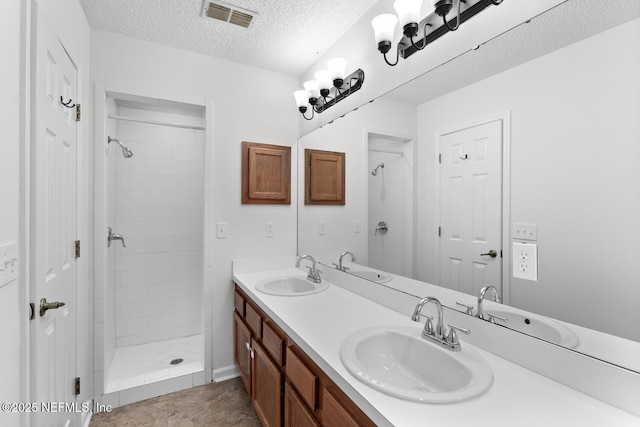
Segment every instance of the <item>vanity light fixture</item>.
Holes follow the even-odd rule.
[[[461,23],[469,19],[492,4],[497,6],[504,0],[433,0],[433,12],[420,21],[420,13],[423,0],[395,0],[394,5],[397,16],[392,14],[382,14],[375,17],[371,21],[374,31],[374,35],[378,50],[382,53],[386,63],[391,66],[396,66],[401,56],[405,59],[417,51],[422,50],[430,43],[448,32],[457,30]],[[402,27],[403,37],[397,45],[397,56],[395,62],[390,62],[386,54],[391,50],[393,37],[397,23]],[[455,9],[455,17],[449,19],[448,15]],[[422,27],[422,37],[416,39]]]
[[[361,88],[364,80],[364,72],[361,68],[346,76],[346,60],[339,58],[334,58],[327,62],[327,69],[319,71],[314,74],[315,80],[310,80],[303,83],[304,90],[295,91],[294,95],[298,109],[306,120],[310,120],[314,117],[314,113],[321,113],[335,104]],[[305,114],[311,106],[311,116],[307,117]]]

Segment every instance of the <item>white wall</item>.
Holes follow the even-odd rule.
[[[516,1],[504,2],[498,6],[491,6],[462,25],[457,31],[450,33],[431,44],[427,49],[399,62],[395,67],[388,66],[377,49],[371,24],[373,17],[383,13],[395,13],[392,0],[380,0],[357,22],[324,54],[319,58],[299,80],[299,88],[302,88],[302,82],[313,78],[314,72],[326,68],[326,61],[334,57],[341,57],[347,60],[347,74],[361,68],[365,73],[365,82],[360,90],[310,121],[299,118],[301,134],[305,134],[382,95],[404,83],[440,65],[564,1],[558,0]],[[421,16],[425,16],[433,10],[431,1],[424,1]],[[394,41],[400,41],[402,32],[398,24]],[[387,54],[390,61],[395,61],[395,42],[392,51]],[[291,104],[294,109],[293,96]]]
[[[407,139],[414,139],[416,124],[415,106],[409,105],[386,99],[379,99],[374,102],[366,105],[338,120],[300,138],[298,148],[298,197],[300,201],[298,221],[298,249],[300,253],[310,253],[314,256],[320,253],[327,253],[326,256],[348,250],[361,259],[366,259],[365,235],[368,229],[365,214],[367,207],[366,199],[368,174],[365,160],[367,157],[366,144],[369,132],[385,135],[401,136]],[[306,148],[341,152],[345,153],[346,206],[304,205],[304,152]],[[326,234],[318,235],[318,222],[325,222]],[[361,233],[355,233],[353,226],[355,221],[360,221]],[[323,259],[326,263],[337,262],[337,258]]]
[[[511,222],[538,223],[538,282],[511,279],[511,302],[514,306],[606,332],[640,341],[640,323],[638,275],[634,268],[640,255],[637,244],[640,239],[640,193],[637,186],[640,181],[640,120],[640,52],[635,41],[640,40],[640,20],[635,20],[422,105],[418,109],[418,219],[418,276],[421,281],[434,282],[434,248],[437,226],[434,222],[435,188],[435,133],[439,130],[508,110],[512,112],[511,135]]]
[[[21,132],[20,125],[20,109],[22,105],[20,97],[20,74],[22,70],[20,63],[20,32],[22,19],[20,10],[22,5],[16,1],[5,1],[0,3],[0,50],[3,56],[0,71],[0,92],[6,97],[0,105],[0,115],[2,126],[2,142],[0,142],[0,180],[3,184],[2,199],[0,210],[0,245],[11,242],[17,242],[19,237],[19,156]],[[19,309],[19,288],[25,282],[19,279],[0,289],[0,299],[4,308],[0,311],[0,327],[2,331],[2,344],[0,351],[0,402],[20,402],[20,382],[19,378],[20,354],[20,329],[19,314],[26,312]],[[4,426],[17,426],[19,422],[19,414],[0,412],[0,423]]]
[[[233,365],[231,308],[232,300],[231,262],[233,258],[294,254],[296,250],[296,200],[294,195],[291,205],[241,205],[241,142],[246,141],[280,145],[295,146],[298,126],[296,113],[291,110],[292,99],[291,94],[296,88],[297,79],[292,77],[130,38],[99,30],[92,30],[91,39],[92,61],[92,81],[102,83],[106,89],[141,92],[160,97],[166,93],[171,100],[180,97],[213,100],[213,140],[205,143],[213,145],[213,223],[224,222],[228,223],[229,237],[215,241],[212,260],[214,281],[212,306],[213,356],[213,370]],[[274,222],[275,237],[265,238],[265,223]]]

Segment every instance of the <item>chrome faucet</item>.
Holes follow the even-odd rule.
[[[483,306],[483,302],[485,298],[486,293],[490,290],[492,290],[494,295],[494,301],[499,303],[501,302],[498,290],[494,286],[488,285],[482,288],[479,294],[477,302],[477,311],[476,316],[482,319],[489,320],[494,320],[492,319],[485,319],[485,314]],[[490,318],[497,317],[494,315],[489,314],[491,313],[486,313]]]
[[[355,262],[357,261],[355,256],[352,252],[348,251],[346,251],[341,253],[338,264],[333,263],[333,264],[337,269],[341,271],[345,272],[350,269],[349,268],[343,266],[343,260],[344,256],[349,255],[351,256],[351,262]]]
[[[437,309],[437,321],[435,329],[433,326],[432,319],[428,316],[422,333],[422,337],[432,341],[452,351],[460,351],[461,347],[456,331],[469,335],[470,331],[468,329],[462,328],[449,324],[449,330],[447,331],[444,325],[443,318],[443,309],[442,305],[438,299],[433,297],[426,297],[421,299],[415,308],[412,317],[413,321],[419,322],[422,308],[427,304],[431,302],[435,304]]]
[[[300,268],[300,263],[303,259],[307,259],[311,261],[313,265],[309,268],[309,272],[306,278],[314,283],[321,283],[320,270],[317,268],[315,259],[310,255],[306,255],[298,256],[295,266]]]

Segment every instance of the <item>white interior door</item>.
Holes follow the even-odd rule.
[[[440,167],[440,258],[439,263],[440,285],[476,296],[484,285],[493,285],[502,293],[502,129],[502,120],[497,120],[456,131],[441,136],[440,143],[441,162]]]
[[[31,298],[35,305],[35,318],[31,321],[30,390],[32,402],[56,402],[75,403],[74,382],[76,375],[76,264],[75,250],[77,193],[76,109],[64,106],[63,101],[70,106],[77,102],[77,70],[58,38],[49,19],[36,1],[32,61],[34,68],[33,112],[31,190]],[[64,426],[75,425],[78,416],[74,411],[57,408],[59,412],[37,413],[33,420],[36,426]],[[61,302],[66,305],[40,312],[40,304],[43,297],[50,303]]]

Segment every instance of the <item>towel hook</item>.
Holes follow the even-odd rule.
[[[68,108],[75,108],[76,106],[76,104],[75,103],[71,105],[72,101],[72,99],[68,99],[70,100],[66,102],[65,103],[63,99],[64,99],[62,95],[60,97],[60,101],[62,105]]]

